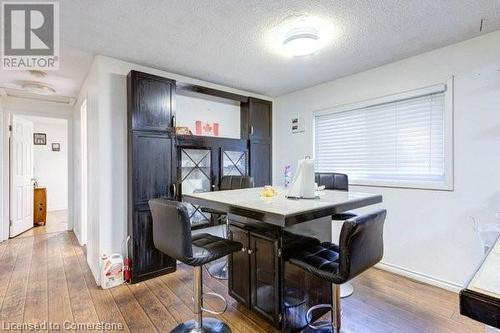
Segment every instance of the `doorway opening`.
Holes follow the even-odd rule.
[[[69,146],[68,135],[68,123],[67,119],[12,114],[10,121],[9,159],[10,183],[9,190],[9,212],[10,218],[9,237],[24,236],[65,231],[68,230],[68,215],[69,197],[68,188],[69,178],[68,155]]]

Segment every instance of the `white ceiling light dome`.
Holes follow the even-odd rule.
[[[287,33],[283,42],[283,47],[285,51],[289,54],[293,56],[303,56],[315,53],[320,47],[320,34],[318,30],[312,27],[300,27],[291,30]]]
[[[50,86],[44,83],[35,81],[24,81],[21,85],[22,89],[29,92],[40,95],[52,95],[56,93],[56,90]]]
[[[307,15],[293,15],[284,19],[280,24],[270,31],[266,42],[275,53],[290,57],[301,57],[311,55],[316,53],[321,49],[329,45],[337,34],[336,30],[331,22],[321,18]]]

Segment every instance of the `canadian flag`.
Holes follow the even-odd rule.
[[[204,123],[201,121],[196,121],[195,124],[195,131],[196,135],[211,136],[219,136],[219,124],[217,123],[211,123],[213,124],[208,123]]]

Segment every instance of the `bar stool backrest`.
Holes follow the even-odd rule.
[[[383,230],[386,213],[386,209],[381,209],[369,214],[358,216],[344,222],[341,232],[339,244],[340,259],[339,274],[344,283],[350,280],[376,264],[383,258]]]
[[[330,190],[335,190],[348,191],[348,177],[346,174],[336,173],[315,173],[315,182],[320,186],[325,186],[325,189]]]
[[[253,188],[254,186],[254,182],[253,177],[247,176],[223,176],[221,179],[220,190],[232,190],[248,188]]]
[[[181,202],[164,199],[151,199],[149,203],[152,215],[153,223],[153,241],[155,246],[158,250],[175,259],[184,262],[193,256],[191,233],[191,228],[189,216],[186,206]]]

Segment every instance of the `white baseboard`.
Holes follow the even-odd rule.
[[[68,210],[68,207],[66,206],[58,206],[54,207],[49,207],[47,208],[47,212],[52,212]]]
[[[412,279],[416,281],[441,288],[455,293],[459,293],[463,286],[459,285],[455,283],[437,278],[424,274],[412,271],[399,266],[385,263],[381,262],[374,267],[399,275]]]

